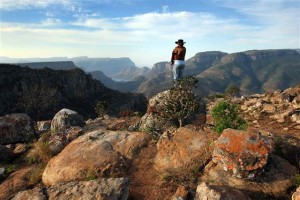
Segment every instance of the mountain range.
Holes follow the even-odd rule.
[[[230,86],[236,86],[240,88],[241,95],[269,92],[279,89],[283,89],[294,86],[300,83],[300,49],[275,49],[273,50],[252,50],[234,53],[229,53],[218,51],[199,52],[192,57],[186,60],[186,65],[184,73],[185,76],[196,76],[199,80],[196,92],[201,96],[207,96],[222,93]],[[107,87],[124,92],[142,93],[149,98],[158,93],[172,87],[172,72],[167,62],[157,62],[151,69],[147,67],[139,68],[128,58],[94,58],[82,57],[68,58],[62,57],[63,60],[74,62],[66,66],[66,62],[58,63],[54,63],[61,67],[61,69],[65,69],[76,66],[81,68],[91,75],[95,79],[99,80]],[[8,61],[17,63],[25,60],[17,59],[15,60],[7,58],[1,57],[1,62]],[[34,68],[38,67],[32,63],[21,63],[20,66],[28,66]],[[40,66],[45,66],[45,63],[40,63]],[[51,58],[56,61],[60,58]],[[53,63],[51,68],[55,69]],[[38,61],[47,61],[41,59]]]

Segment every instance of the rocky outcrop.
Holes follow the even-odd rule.
[[[55,157],[50,160],[43,174],[42,179],[43,183],[47,185],[54,185],[60,182],[66,182],[76,180],[83,180],[91,174],[97,177],[108,177],[113,174],[118,175],[123,174],[129,166],[131,160],[135,155],[150,139],[149,135],[141,132],[118,132],[112,131],[99,130],[90,132],[83,135],[73,141],[60,153]]]
[[[36,135],[32,120],[27,114],[21,113],[14,113],[16,114],[5,115],[7,116],[0,117],[0,144],[12,144],[31,141]]]
[[[272,93],[259,94],[247,96],[242,97],[241,102],[237,102],[241,105],[241,109],[246,113],[256,118],[264,117],[268,117],[271,119],[280,123],[288,122],[288,121],[300,124],[300,100],[299,102],[300,96],[300,84],[298,86],[284,90],[279,90]]]
[[[166,119],[162,119],[158,112],[160,112],[165,109],[165,103],[170,93],[170,90],[167,90],[158,94],[150,99],[147,108],[147,112],[142,118],[140,122],[140,129],[151,134],[156,137],[160,135],[166,130],[174,125],[172,121]]]
[[[157,152],[156,156],[154,160],[154,164],[155,168],[159,171],[182,171],[190,167],[196,166],[203,167],[211,157],[212,151],[210,143],[213,139],[213,135],[205,133],[206,132],[197,131],[185,128],[180,128],[173,132],[167,131],[161,136],[157,143]]]
[[[270,155],[274,148],[274,141],[270,137],[263,135],[264,133],[258,130],[253,130],[243,131],[231,129],[225,129],[215,143],[215,146],[212,157],[213,162],[214,162],[226,171],[230,172],[234,176],[240,178],[253,179],[259,175],[263,170],[266,166]]]

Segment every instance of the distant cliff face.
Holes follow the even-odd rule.
[[[140,94],[124,94],[114,90],[109,89],[100,82],[93,79],[91,75],[88,75],[80,69],[64,70],[38,69],[32,69],[24,67],[20,67],[15,65],[6,65],[2,64],[0,67],[0,115],[16,112],[28,112],[33,118],[47,119],[52,118],[56,112],[65,107],[75,110],[84,116],[93,118],[95,105],[97,101],[106,101],[109,105],[111,111],[117,113],[122,110],[145,111],[146,109],[146,98]]]
[[[75,65],[83,69],[88,72],[95,71],[101,71],[107,76],[111,77],[130,66],[135,66],[135,62],[134,64],[130,59],[131,58],[95,58],[81,57],[77,57],[75,58],[71,58],[72,61],[74,61]]]
[[[277,50],[254,50],[229,54],[224,52],[214,51],[197,53],[195,56],[187,60],[184,72],[184,76],[191,75],[199,77],[199,83],[197,89],[197,93],[201,96],[205,96],[220,93],[224,93],[227,88],[232,85],[240,87],[241,94],[248,94],[269,92],[279,89],[283,89],[294,86],[300,83],[300,57],[299,50],[290,50],[281,49]],[[147,75],[149,79],[141,84],[137,91],[143,93],[148,97],[156,94],[171,86],[172,78],[167,73],[169,72],[158,62]]]

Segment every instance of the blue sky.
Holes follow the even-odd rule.
[[[99,57],[130,57],[137,66],[146,66],[151,67],[156,63],[162,61],[169,61],[172,50],[175,46],[175,41],[180,38],[186,40],[187,59],[199,52],[216,50],[230,53],[255,49],[275,49],[300,48],[300,0],[163,0],[35,0],[0,0],[0,56],[20,58],[33,57],[59,57],[63,56],[72,57],[78,56]]]

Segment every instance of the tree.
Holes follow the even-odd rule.
[[[107,112],[108,110],[108,104],[104,101],[98,101],[95,108],[95,112],[99,115],[98,116],[102,118]]]
[[[247,122],[238,115],[239,109],[237,105],[229,102],[225,100],[222,100],[213,108],[211,113],[214,121],[215,126],[214,128],[216,132],[221,133],[224,129],[229,128],[240,130],[245,130],[247,127]]]
[[[159,115],[163,118],[165,118],[176,121],[178,122],[180,127],[182,127],[184,120],[189,118],[190,117],[199,110],[200,102],[200,98],[192,91],[196,86],[198,82],[198,78],[191,76],[187,76],[189,77],[185,77],[178,81],[174,81],[174,88],[171,89],[170,92],[165,101],[165,107],[159,113]]]

